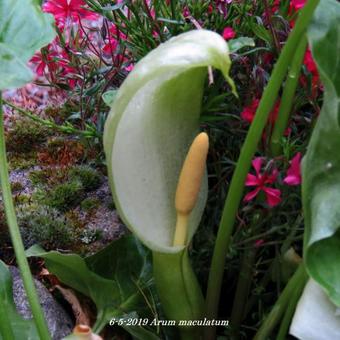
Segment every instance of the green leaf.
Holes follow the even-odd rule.
[[[229,40],[228,43],[230,51],[230,53],[234,53],[245,47],[254,47],[255,45],[255,43],[253,39],[248,37],[240,37],[240,38]]]
[[[307,270],[310,276],[321,285],[335,305],[340,306],[340,269],[339,265],[340,251],[340,124],[339,118],[340,114],[340,5],[336,0],[322,0],[319,5],[314,15],[314,19],[308,32],[308,36],[314,58],[324,86],[324,102],[319,118],[313,132],[303,164],[303,199],[305,222],[304,254]]]
[[[273,39],[271,34],[269,30],[265,29],[265,28],[260,18],[257,18],[258,21],[260,21],[260,23],[251,22],[251,28],[254,34],[259,38],[264,41],[270,46],[273,44]]]
[[[211,66],[220,70],[234,89],[233,84],[228,75],[230,63],[228,46],[222,37],[212,31],[196,30],[179,35],[156,48],[138,63],[119,89],[104,129],[104,144],[111,187],[117,209],[125,224],[151,249],[158,252],[179,252],[183,247],[172,247],[176,218],[174,199],[179,173],[189,147],[199,130],[199,122],[204,81],[207,74],[207,67]],[[190,217],[188,243],[192,237],[199,223],[205,204],[207,192],[207,177],[204,178],[198,202]]]
[[[12,281],[10,272],[7,267],[5,263],[0,260],[0,326],[0,340],[2,339],[7,340],[6,337],[3,338],[2,334],[4,334],[4,327],[10,327],[13,333],[15,339],[19,340],[24,339],[38,339],[39,337],[33,320],[28,320],[24,319],[17,313],[15,305],[13,300],[12,287]]]
[[[36,51],[50,42],[56,36],[53,27],[54,20],[52,15],[42,13],[35,0],[2,0],[0,3],[0,90],[20,87],[33,79],[33,74],[26,64]]]
[[[116,97],[118,91],[116,90],[110,90],[104,93],[103,92],[102,98],[105,104],[106,104],[111,107]]]
[[[152,314],[145,300],[146,297],[152,299],[150,292],[153,288],[154,283],[152,278],[149,252],[131,235],[120,239],[112,243],[102,250],[94,255],[86,258],[83,258],[76,254],[63,254],[56,251],[45,252],[41,247],[36,245],[30,248],[26,252],[27,256],[37,256],[45,259],[45,263],[49,271],[58,277],[60,281],[92,299],[97,308],[97,320],[93,328],[93,332],[99,332],[113,317],[120,318],[124,318],[128,313],[135,312],[141,317],[148,317],[153,318]],[[139,333],[144,334],[149,332],[154,336],[151,330],[136,326],[128,326],[123,327],[132,334]],[[142,334],[140,339],[143,339]]]

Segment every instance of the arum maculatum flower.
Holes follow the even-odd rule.
[[[199,134],[199,122],[204,83],[209,65],[220,70],[234,89],[233,84],[228,75],[230,64],[228,45],[221,36],[216,33],[204,30],[198,30],[185,33],[171,39],[151,52],[138,63],[119,89],[106,123],[104,133],[104,145],[107,161],[110,183],[116,207],[122,219],[129,229],[148,247],[153,251],[154,276],[164,311],[169,319],[196,319],[202,315],[203,298],[190,265],[186,250],[199,224],[206,201],[207,193],[207,177],[205,167],[205,160],[208,148],[208,139],[206,134]]]

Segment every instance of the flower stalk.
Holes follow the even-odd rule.
[[[270,146],[272,156],[279,156],[282,152],[281,139],[287,127],[290,116],[291,110],[294,102],[294,98],[299,79],[299,75],[301,71],[301,67],[307,45],[307,40],[305,35],[301,40],[298,46],[291,65],[284,88],[282,96],[281,103],[279,110],[277,119],[274,126],[273,132],[271,137]]]
[[[254,340],[267,340],[269,336],[276,326],[281,319],[285,312],[287,307],[291,302],[291,297],[294,296],[295,306],[296,304],[305,284],[306,284],[308,277],[302,262],[299,267],[291,278],[273,307],[271,311],[265,320],[256,334]],[[287,322],[285,322],[285,326],[287,326]],[[298,294],[295,292],[298,291]]]
[[[44,340],[49,340],[50,336],[44,317],[39,301],[38,297],[25,253],[24,246],[21,237],[18,225],[13,202],[8,172],[8,166],[6,154],[5,142],[4,127],[2,95],[0,90],[0,176],[3,202],[8,226],[13,246],[25,289],[29,303],[30,304],[33,316],[40,338]]]

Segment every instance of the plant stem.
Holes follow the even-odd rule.
[[[230,324],[232,328],[232,339],[238,339],[240,334],[240,326],[242,321],[244,317],[245,308],[245,304],[248,298],[249,291],[251,283],[251,278],[253,271],[253,267],[255,259],[256,252],[256,248],[252,247],[244,251],[243,257],[236,289],[230,321]]]
[[[172,20],[175,20],[176,18],[176,6],[175,1],[177,0],[170,0],[171,12],[171,16]]]
[[[287,337],[287,335],[292,318],[295,311],[296,306],[301,295],[304,287],[308,278],[307,274],[305,280],[301,280],[291,296],[281,324],[279,330],[276,340],[285,340]]]
[[[248,299],[249,290],[251,285],[251,279],[253,271],[253,267],[255,260],[257,250],[254,246],[244,250],[242,258],[242,261],[238,279],[236,291],[232,307],[230,322],[232,329],[232,339],[238,339],[240,332],[240,326],[243,319],[245,315],[245,311],[246,303]],[[253,216],[251,223],[249,227],[252,233],[257,224],[260,222],[261,214],[256,212]]]
[[[91,128],[92,129],[86,130],[82,130],[74,128],[73,126],[69,124],[59,125],[52,121],[53,120],[43,119],[41,118],[31,112],[25,110],[13,104],[6,100],[3,100],[3,103],[19,112],[20,113],[38,123],[49,128],[65,134],[75,134],[81,136],[85,138],[101,138],[100,134],[98,134],[96,130]]]
[[[265,90],[253,121],[241,150],[240,156],[233,175],[223,211],[215,246],[212,261],[208,284],[206,303],[206,315],[208,319],[215,319],[217,314],[224,269],[225,258],[228,251],[236,215],[243,193],[245,179],[250,167],[252,159],[255,153],[268,117],[269,113],[273,107],[289,64],[293,56],[297,46],[308,25],[319,0],[309,0],[302,10],[297,22],[286,43],[274,68],[272,76]],[[215,337],[215,327],[210,327],[205,329],[205,339],[213,340]]]
[[[299,76],[301,70],[301,66],[304,56],[307,44],[307,40],[305,35],[301,40],[298,46],[291,65],[284,88],[283,92],[280,106],[277,119],[275,123],[273,132],[271,137],[270,146],[272,156],[279,156],[282,152],[281,139],[284,134],[286,128],[289,120],[294,98],[295,92],[298,84]]]
[[[276,51],[277,55],[280,53],[281,47],[280,49],[280,44],[275,31],[274,26],[273,28],[272,13],[268,3],[268,0],[264,0],[265,9],[266,15],[268,19],[268,25],[272,36]]]
[[[179,325],[180,321],[198,320],[202,319],[204,307],[204,300],[202,292],[196,277],[192,269],[188,254],[187,248],[175,253],[167,253],[153,252],[153,271],[156,286],[165,316],[170,320],[174,320],[178,326],[178,330],[180,334],[180,339],[185,340],[195,340],[200,338],[200,328],[191,326],[188,327]]]
[[[32,312],[33,316],[39,335],[42,340],[46,340],[50,339],[49,332],[44,317],[35,288],[33,280],[25,253],[24,246],[21,237],[16,217],[9,180],[7,159],[6,154],[4,130],[4,124],[2,106],[2,95],[0,90],[0,174],[1,186],[5,211],[10,234],[17,261],[20,271],[27,296]]]
[[[269,336],[277,324],[280,320],[286,309],[297,287],[303,287],[308,277],[302,262],[299,267],[291,278],[286,286],[269,314],[254,337],[254,340],[267,340]]]

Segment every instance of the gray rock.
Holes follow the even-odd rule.
[[[70,317],[56,301],[51,294],[42,283],[35,279],[34,280],[39,298],[49,330],[52,336],[53,340],[59,340],[71,333],[74,325]],[[8,266],[12,276],[13,286],[13,297],[18,312],[23,318],[28,319],[32,318],[32,314],[27,299],[20,273],[16,267]]]

